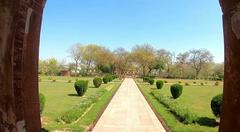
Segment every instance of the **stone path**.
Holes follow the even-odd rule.
[[[165,132],[165,130],[150,107],[144,97],[139,90],[136,84],[133,79],[128,78],[124,80],[119,89],[113,98],[101,117],[97,123],[93,130],[93,132]]]

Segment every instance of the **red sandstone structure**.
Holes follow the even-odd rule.
[[[39,132],[41,128],[38,95],[38,65],[39,43],[41,25],[43,9],[45,4],[45,0],[0,0],[0,132],[20,132],[24,131],[33,132]],[[224,92],[224,103],[223,105],[219,131],[224,132],[240,132],[240,90],[239,86],[240,82],[240,6],[240,0],[220,0],[221,8],[222,6],[223,15],[225,47],[225,69]]]

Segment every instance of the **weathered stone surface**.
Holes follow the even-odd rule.
[[[0,132],[8,131],[12,132],[13,131],[40,131],[41,126],[40,123],[40,119],[38,97],[38,85],[37,81],[38,57],[39,41],[41,24],[42,12],[45,2],[44,0],[0,0]]]
[[[223,105],[220,126],[220,131],[223,132],[229,131],[234,132],[239,132],[240,130],[240,92],[239,86],[240,82],[240,49],[239,28],[240,23],[239,18],[239,6],[240,0],[221,0],[220,2],[222,7],[223,13],[224,38],[225,48],[225,70],[224,91],[224,103]]]

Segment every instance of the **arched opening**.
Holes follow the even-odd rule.
[[[38,73],[37,75],[38,63],[39,40],[43,7],[44,9],[45,0],[26,1],[22,0],[11,0],[7,1],[1,0],[0,3],[0,32],[1,30],[0,37],[0,87],[1,85],[0,94],[0,131],[19,131],[23,130],[32,131],[40,131],[40,121],[38,97]],[[224,96],[224,103],[222,111],[223,113],[221,117],[220,127],[220,131],[240,131],[240,121],[239,123],[240,115],[238,113],[240,109],[240,93],[238,87],[240,80],[240,69],[238,69],[240,56],[239,52],[240,48],[240,31],[239,27],[240,19],[239,6],[240,0],[220,0],[223,12],[225,47],[225,65]]]

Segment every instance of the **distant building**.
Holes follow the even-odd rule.
[[[61,72],[61,76],[71,76],[71,71],[64,69],[59,72]]]

